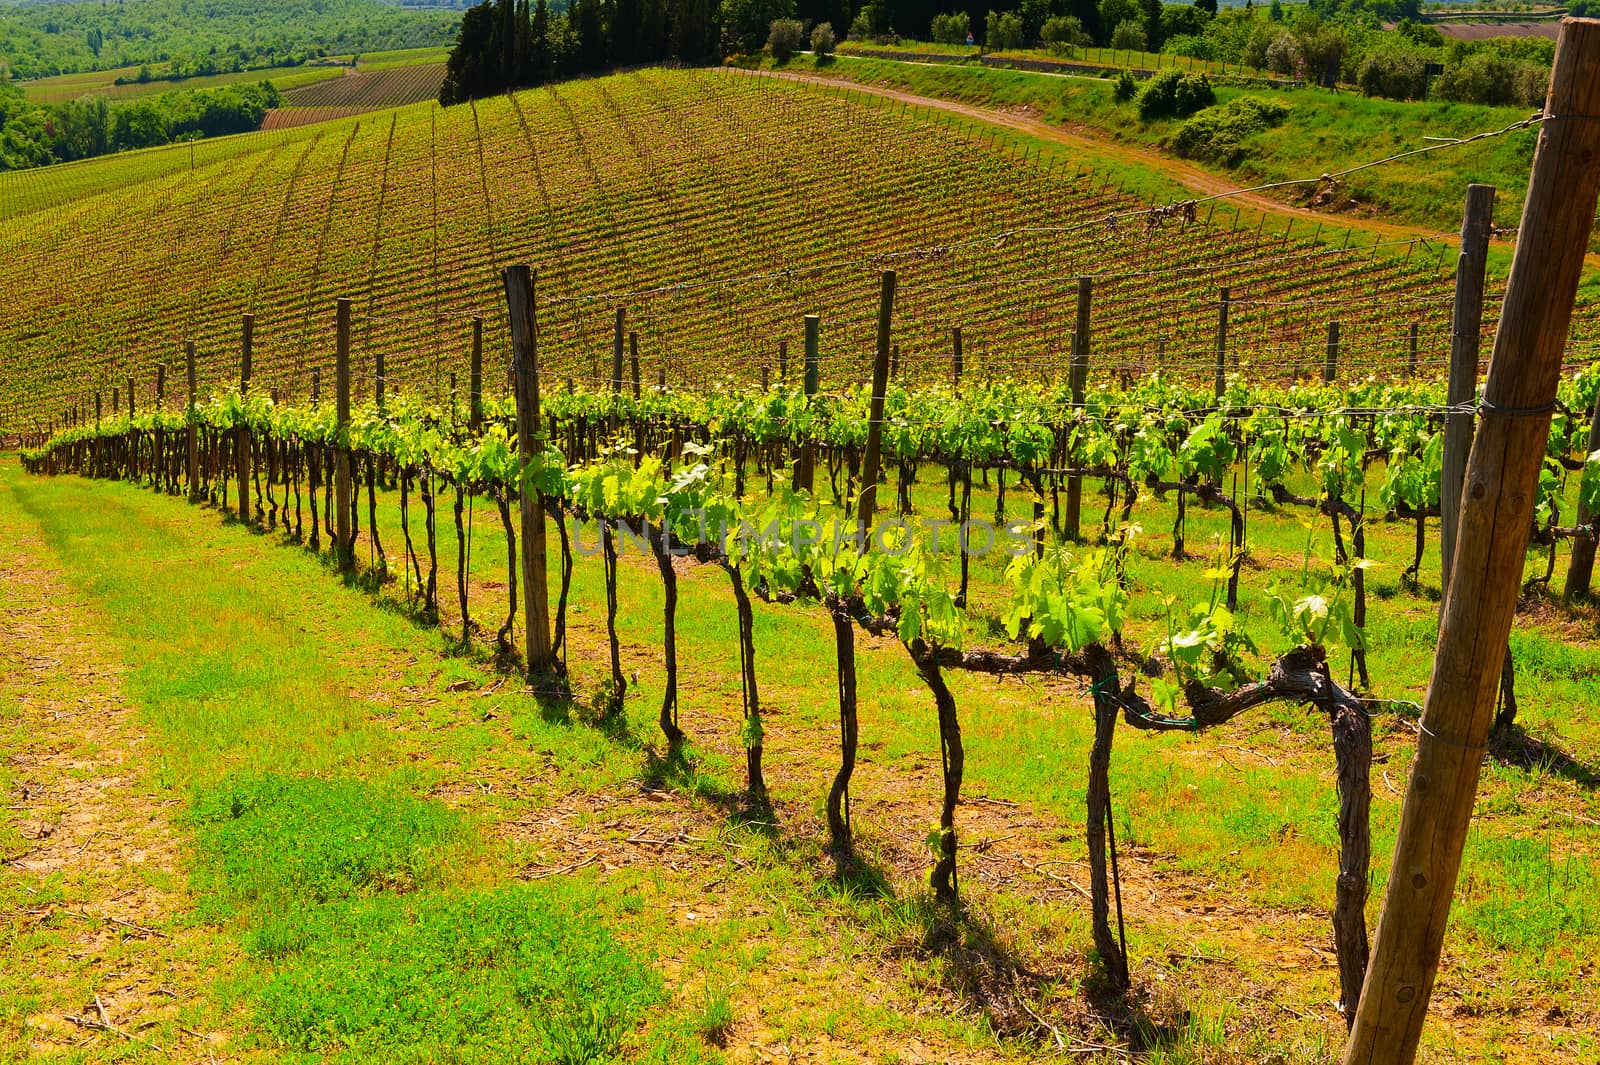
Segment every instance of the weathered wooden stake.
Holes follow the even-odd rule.
[[[1563,595],[1566,601],[1589,594],[1596,554],[1596,540],[1591,537],[1579,537],[1574,543]],[[1586,456],[1600,449],[1600,392],[1597,393],[1591,414],[1591,425],[1587,441]],[[1575,524],[1582,526],[1590,524],[1596,516],[1580,497]]]
[[[351,303],[348,298],[338,298],[336,306],[336,418],[338,446],[335,455],[335,484],[336,551],[340,567],[348,569],[354,566],[354,547],[351,524],[352,463],[347,441],[350,419],[350,325]]]
[[[503,276],[508,305],[515,371],[518,443],[519,455],[532,456],[541,447],[536,315],[534,298],[536,278],[525,264],[506,267]],[[529,677],[545,677],[554,672],[548,605],[546,540],[543,502],[538,491],[528,484],[520,492],[521,555],[526,636],[525,653]]]
[[[472,320],[472,337],[469,366],[469,425],[475,433],[481,428],[483,407],[482,398],[482,316],[474,316]]]
[[[247,423],[235,427],[235,456],[238,491],[237,500],[239,521],[250,522],[251,484],[251,434]],[[241,398],[247,396],[252,370],[253,332],[254,322],[253,314],[245,313],[242,320],[241,341],[240,385]]]
[[[1409,324],[1408,339],[1408,372],[1409,376],[1415,376],[1417,368],[1419,344],[1419,323],[1414,321]]]
[[[1340,321],[1336,319],[1328,322],[1327,331],[1327,343],[1322,378],[1324,384],[1331,384],[1336,380],[1339,355],[1340,337]]]
[[[1494,186],[1474,184],[1468,186],[1457,271],[1452,324],[1450,362],[1446,402],[1451,409],[1469,406],[1476,395],[1481,337],[1484,280],[1495,190]],[[1440,611],[1443,616],[1457,534],[1463,481],[1473,440],[1475,417],[1469,412],[1447,414],[1445,422],[1441,477],[1441,594]]]
[[[1218,323],[1216,338],[1216,355],[1214,388],[1215,396],[1220,399],[1226,391],[1227,347],[1228,319],[1231,299],[1229,287],[1222,287],[1219,294]]]
[[[819,346],[820,316],[807,314],[804,318],[804,352],[803,391],[808,400],[817,393],[819,382]],[[793,489],[814,492],[814,475],[815,447],[808,434],[806,441],[802,443],[799,457],[795,467]]]
[[[1367,978],[1344,1060],[1345,1065],[1410,1065],[1414,1060],[1438,967],[1520,587],[1539,474],[1600,184],[1600,20],[1565,19],[1561,30],[1517,241],[1485,389],[1482,423],[1470,454],[1444,618]]]
[[[778,358],[779,376],[780,382],[786,383],[787,379],[788,359],[788,343],[787,339],[779,339]]]
[[[875,514],[877,481],[879,476],[882,424],[891,350],[891,331],[896,281],[896,271],[886,270],[881,274],[880,303],[877,327],[877,344],[873,371],[868,433],[858,509],[858,526],[864,551],[871,546],[872,520]]]
[[[962,344],[962,330],[960,326],[956,326],[951,329],[953,385],[959,386],[964,369],[964,364]]]
[[[1069,371],[1069,384],[1074,410],[1080,410],[1084,403],[1090,351],[1090,318],[1092,291],[1092,277],[1080,276],[1077,281],[1076,323],[1073,335]],[[1077,541],[1080,536],[1080,518],[1082,494],[1082,477],[1074,473],[1068,477],[1066,506],[1063,516],[1063,534],[1067,540]],[[1077,465],[1075,456],[1069,456],[1069,465]]]
[[[636,401],[641,398],[641,387],[640,366],[636,331],[630,331],[628,337],[630,373],[633,397]]]
[[[200,498],[198,444],[198,431],[196,353],[194,341],[186,343],[186,377],[188,398],[186,412],[186,435],[188,496],[191,503],[198,503]],[[100,396],[96,392],[96,419],[98,424],[100,414]]]

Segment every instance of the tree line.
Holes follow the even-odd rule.
[[[268,109],[281,106],[281,94],[271,83],[176,91],[112,105],[105,97],[89,97],[52,105],[28,103],[19,87],[0,80],[0,170],[24,169],[179,141],[258,130]]]

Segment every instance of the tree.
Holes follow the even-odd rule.
[[[1100,0],[1098,11],[1100,31],[1096,39],[1107,44],[1115,30],[1123,23],[1129,21],[1140,21],[1142,17],[1137,0]]]
[[[497,28],[500,17],[492,0],[487,1],[464,12],[456,44],[447,59],[445,78],[438,93],[441,105],[448,106],[496,92],[503,86],[497,47]]]
[[[1205,12],[1209,16],[1216,16],[1218,9],[1218,5],[1217,0],[1194,0],[1193,6],[1198,9]]]
[[[1147,42],[1147,48],[1151,51],[1159,51],[1162,39],[1162,27],[1161,23],[1163,8],[1162,0],[1140,0],[1139,4]]]

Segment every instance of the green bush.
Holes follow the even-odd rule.
[[[1214,44],[1208,37],[1192,35],[1177,35],[1167,38],[1163,43],[1162,50],[1165,54],[1210,61],[1216,58]]]
[[[1215,103],[1215,93],[1206,75],[1186,73],[1170,69],[1153,76],[1138,97],[1138,108],[1141,119],[1147,120],[1170,117],[1184,118]]]
[[[1052,54],[1063,55],[1070,54],[1074,48],[1085,47],[1091,43],[1091,37],[1084,29],[1080,19],[1073,16],[1055,16],[1044,21],[1040,33],[1041,40]]]
[[[1146,32],[1142,24],[1134,19],[1127,19],[1118,23],[1112,33],[1110,47],[1120,50],[1144,51],[1148,43]]]
[[[1288,112],[1288,107],[1279,101],[1244,95],[1222,106],[1215,106],[1199,111],[1181,125],[1173,137],[1172,144],[1175,151],[1184,158],[1212,160],[1234,166],[1243,155],[1243,141],[1251,135],[1280,124]]]
[[[1469,57],[1459,64],[1447,67],[1434,86],[1434,97],[1438,99],[1500,106],[1513,105],[1532,107],[1541,105],[1545,98],[1549,75],[1548,69],[1531,62],[1480,53]]]
[[[805,27],[800,21],[793,19],[776,19],[771,22],[766,48],[778,64],[785,63],[805,47]]]
[[[986,48],[992,51],[1017,49],[1023,46],[1024,38],[1022,17],[1014,13],[998,13],[991,10],[988,14],[985,24],[986,30],[985,42]]]
[[[1412,49],[1389,47],[1371,53],[1362,61],[1357,77],[1357,82],[1365,95],[1401,100],[1424,98],[1427,86],[1426,66],[1430,59],[1430,54]]]
[[[1119,102],[1126,102],[1134,98],[1139,90],[1138,80],[1130,71],[1124,70],[1118,74],[1114,84],[1114,98]]]
[[[810,37],[811,51],[819,58],[833,55],[836,47],[836,40],[834,31],[830,22],[822,22],[813,28]]]
[[[933,41],[946,44],[964,44],[970,31],[970,22],[968,14],[964,11],[948,14],[940,14],[933,16],[930,31]]]

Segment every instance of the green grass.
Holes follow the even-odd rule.
[[[815,611],[756,605],[756,641],[778,829],[770,833],[727,812],[740,783],[737,645],[726,578],[699,568],[681,580],[682,722],[693,738],[683,770],[658,761],[660,578],[640,559],[621,567],[623,655],[632,683],[623,726],[604,732],[494,683],[470,655],[442,658],[451,640],[413,622],[393,584],[374,602],[316,557],[174,501],[122,485],[21,479],[7,468],[0,489],[35,522],[118,634],[140,710],[164,738],[153,773],[194,804],[197,913],[220,913],[216,933],[250,945],[214,997],[245,1008],[253,1054],[300,1047],[366,1061],[397,1031],[419,1046],[465,1039],[484,1060],[512,1060],[472,1018],[507,1005],[512,968],[458,980],[456,924],[486,913],[494,951],[519,951],[559,924],[596,959],[592,975],[641,1012],[617,1044],[625,1058],[710,1053],[731,1012],[730,1048],[761,1025],[764,1040],[829,1038],[886,1051],[916,1042],[947,1056],[1026,1057],[1035,1045],[1015,1034],[996,1042],[1006,1014],[975,1003],[987,943],[1051,978],[1030,997],[1034,1008],[1093,1042],[1126,1037],[1077,1014],[1092,982],[1085,900],[1040,874],[969,848],[990,835],[1081,885],[1083,768],[1090,730],[1085,697],[1071,684],[952,677],[969,754],[964,792],[1024,803],[1025,826],[978,828],[988,808],[965,804],[957,815],[968,910],[951,947],[921,886],[920,841],[937,808],[938,747],[930,699],[899,647],[862,640],[862,757],[854,814],[871,875],[839,881],[820,871],[819,809],[836,739],[829,625]],[[1303,948],[1327,940],[1336,804],[1324,721],[1282,706],[1202,736],[1119,734],[1113,768],[1118,837],[1141,885],[1127,894],[1128,929],[1141,980],[1158,991],[1142,1015],[1152,1060],[1328,1060],[1342,1026],[1327,1012],[1333,965]],[[1426,1060],[1449,1060],[1452,1046],[1489,1054],[1524,1037],[1511,1010],[1559,1008],[1578,1027],[1597,1010],[1585,970],[1600,942],[1591,857],[1599,840],[1595,792],[1561,771],[1490,763],[1467,854],[1440,1001],[1465,1001],[1481,1020],[1433,1023]],[[1598,740],[1592,618],[1519,627],[1526,728],[1582,761]],[[1410,526],[1374,525],[1373,669],[1381,696],[1419,699],[1431,660],[1435,601],[1394,587]],[[567,833],[595,833],[626,854],[625,836],[686,830],[692,838],[648,865],[577,870],[519,890],[505,888],[519,870],[567,868],[586,853],[508,839],[509,825],[555,814]],[[1171,504],[1148,500],[1135,513],[1148,531],[1135,563],[1130,643],[1147,647],[1161,630],[1158,591],[1189,598],[1208,589],[1203,560],[1177,565],[1164,557]],[[1401,714],[1376,721],[1373,917],[1399,805],[1413,743]],[[573,596],[573,677],[582,695],[602,676],[599,564],[580,558]],[[492,508],[474,510],[472,612],[487,625],[504,605],[504,552]],[[1256,556],[1279,568],[1298,562],[1306,532],[1293,517],[1251,511]],[[442,626],[453,629],[454,534],[440,524]],[[1240,616],[1265,645],[1274,643],[1251,570]],[[1190,510],[1190,550],[1200,551],[1225,524],[1219,511]],[[1568,1026],[1551,1036],[1569,1057],[1596,1051]],[[385,494],[383,536],[397,571],[400,535]],[[975,599],[992,604],[999,583],[985,562]],[[292,894],[328,900],[287,910],[260,902]],[[917,505],[935,510],[942,487],[923,478]],[[640,780],[677,793],[667,804],[637,795]],[[566,916],[578,896],[600,931]],[[1307,1016],[1258,1006],[1262,996]],[[419,1003],[402,1017],[389,1003]]]
[[[1290,106],[1282,126],[1253,135],[1245,141],[1246,158],[1235,168],[1210,167],[1245,186],[1310,177],[1427,144],[1426,138],[1460,137],[1504,127],[1527,116],[1521,110],[1450,103],[1409,103],[1366,98],[1350,92],[1332,93],[1317,89],[1242,88],[1219,84],[1216,90],[1219,104],[1246,94],[1265,94]],[[1165,148],[1178,123],[1175,119],[1142,123],[1133,104],[1115,101],[1112,81],[1094,77],[1065,77],[960,64],[931,65],[842,57],[821,69],[833,76],[991,107],[1029,109],[1051,124],[1074,128],[1086,126],[1114,141],[1146,148]],[[1331,213],[1353,219],[1377,218],[1428,228],[1445,235],[1459,230],[1464,186],[1472,181],[1496,185],[1495,222],[1508,228],[1517,226],[1537,132],[1529,130],[1462,148],[1448,148],[1347,177],[1330,205]],[[1278,195],[1299,203],[1306,197],[1298,190]],[[796,59],[796,66],[808,66],[810,59]]]
[[[663,996],[660,977],[616,942],[596,913],[594,883],[514,885],[458,897],[381,897],[314,913],[293,931],[299,939],[292,948],[274,945],[279,962],[259,993],[260,1020],[266,1035],[290,1050],[315,1052],[321,1060],[363,1061],[381,1057],[402,1062],[550,1062],[565,1065],[610,1060],[646,1010],[658,1006]]]

